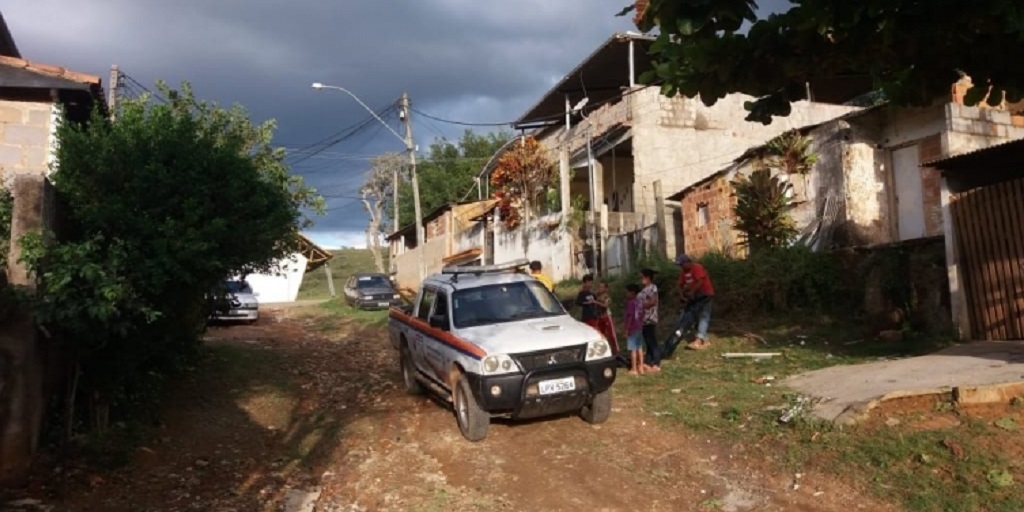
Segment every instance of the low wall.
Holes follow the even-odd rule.
[[[863,310],[873,330],[910,328],[917,331],[935,334],[952,332],[953,328],[951,315],[949,286],[943,237],[932,237],[891,245],[853,249],[836,253],[851,268],[863,269],[863,272],[850,273],[853,286],[863,289]]]

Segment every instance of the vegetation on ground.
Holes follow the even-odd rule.
[[[338,297],[343,296],[343,288],[346,281],[351,275],[361,272],[376,272],[374,257],[371,251],[367,249],[351,248],[343,248],[330,251],[333,256],[328,263],[334,281],[335,291]],[[326,272],[322,267],[303,276],[303,280],[298,295],[299,300],[326,299],[331,298]],[[385,258],[385,267],[388,262]]]
[[[642,32],[659,32],[653,47],[654,69],[641,80],[660,83],[665,94],[700,98],[708,106],[731,93],[742,93],[758,98],[747,104],[748,120],[769,124],[774,116],[788,116],[793,102],[806,99],[808,84],[864,81],[865,88],[880,90],[889,101],[898,106],[924,106],[950,94],[950,86],[963,73],[973,78],[974,85],[964,101],[970,106],[985,100],[995,106],[1004,100],[1003,94],[989,94],[990,87],[997,91],[1006,90],[1006,101],[1017,102],[1024,98],[1024,70],[1006,64],[1001,55],[1024,53],[1024,40],[1021,36],[1024,15],[1017,0],[981,0],[973,3],[956,0],[878,0],[855,2],[812,0],[791,1],[773,14],[760,8],[768,4],[749,0],[710,2],[703,0],[636,0],[619,14],[634,13],[634,22]]]
[[[1024,423],[1024,410],[988,414],[956,409],[952,403],[923,404],[924,409],[900,411],[854,426],[841,427],[809,417],[806,401],[789,422],[780,419],[806,399],[780,384],[785,377],[830,366],[871,362],[884,358],[924,355],[953,343],[948,336],[907,331],[903,342],[884,342],[865,330],[859,298],[852,290],[864,288],[841,256],[793,248],[760,253],[743,260],[712,253],[701,259],[715,282],[716,294],[712,324],[713,346],[705,351],[678,350],[659,375],[636,378],[622,374],[616,385],[620,396],[641,398],[649,410],[666,424],[718,440],[740,449],[743,453],[774,462],[780,470],[795,473],[823,472],[853,481],[878,496],[915,511],[977,510],[1012,511],[1024,509],[1024,492],[1012,482],[1024,476],[1019,450],[1005,449],[1019,433],[1016,426]],[[659,271],[656,282],[661,292],[661,321],[659,339],[666,339],[679,308],[675,287],[678,269],[668,260],[650,259],[642,263]],[[609,279],[618,326],[626,283],[639,281],[638,275]],[[721,358],[723,352],[762,352],[781,352],[781,357],[754,360]],[[570,303],[579,284],[565,281],[555,291]],[[871,266],[894,260],[887,255],[864,262]],[[898,285],[885,293],[902,294]],[[888,271],[899,272],[899,265],[890,265]]]
[[[277,260],[297,249],[297,232],[309,222],[300,213],[303,208],[321,209],[322,200],[283,164],[284,151],[270,146],[274,122],[254,125],[243,108],[225,109],[196,99],[187,83],[177,90],[158,84],[165,103],[151,103],[148,96],[120,101],[116,121],[109,121],[96,112],[87,125],[61,124],[57,131],[57,166],[50,177],[66,213],[59,235],[32,232],[19,241],[24,249],[24,261],[40,280],[30,303],[39,324],[62,345],[67,366],[60,415],[64,440],[79,432],[103,433],[110,424],[139,419],[137,413],[151,410],[167,377],[190,366],[196,358],[207,315],[206,295],[228,276],[269,269]]]

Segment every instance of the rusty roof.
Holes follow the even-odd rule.
[[[63,80],[83,85],[96,86],[100,84],[101,80],[99,76],[73,71],[63,67],[39,63],[16,57],[0,55],[0,66],[11,68],[24,70],[33,73]]]

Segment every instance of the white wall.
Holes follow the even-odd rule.
[[[254,292],[258,294],[258,299],[261,304],[274,303],[283,303],[296,301],[308,261],[303,255],[297,254],[288,259],[282,260],[278,263],[278,272],[263,274],[251,274],[246,278]]]
[[[496,223],[495,233],[494,264],[501,264],[523,258],[540,261],[543,266],[543,272],[556,282],[573,277],[572,239],[561,227],[549,228],[550,225],[555,225],[560,217],[557,213],[544,217],[533,222],[528,226],[522,226],[511,232],[505,231],[500,223]]]

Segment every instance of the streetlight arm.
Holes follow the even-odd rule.
[[[405,144],[409,145],[405,138],[400,135],[393,129],[369,107],[352,92],[342,87],[330,85],[326,85],[318,82],[312,84],[312,88],[317,90],[328,89],[338,90],[347,94],[366,110],[391,133]]]

